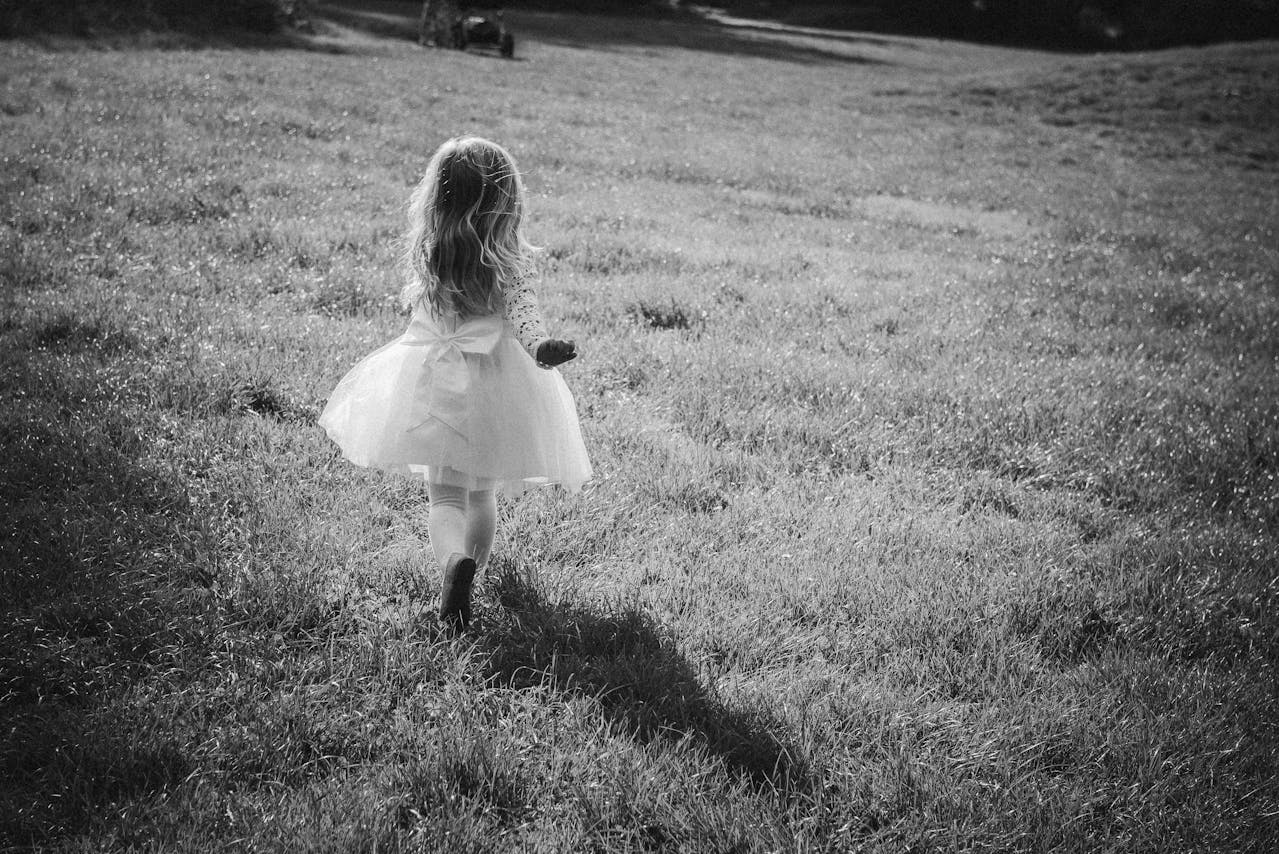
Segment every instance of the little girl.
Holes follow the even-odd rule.
[[[533,485],[558,483],[575,492],[591,475],[572,396],[554,367],[577,356],[573,342],[548,337],[528,275],[533,249],[522,234],[524,188],[513,159],[501,146],[474,136],[446,141],[434,155],[410,202],[406,259],[408,283],[403,294],[413,313],[407,332],[359,362],[338,384],[318,421],[353,463],[426,479],[429,503],[428,530],[435,557],[443,572],[440,619],[455,629],[469,624],[472,577],[489,556],[496,525],[495,489],[518,493]]]

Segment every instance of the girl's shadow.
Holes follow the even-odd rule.
[[[550,603],[512,568],[489,575],[500,609],[488,621],[482,634],[493,675],[505,684],[529,686],[549,683],[557,690],[596,698],[606,716],[643,743],[690,736],[735,771],[747,776],[754,784],[786,792],[805,787],[810,771],[799,750],[782,736],[786,726],[764,711],[730,705],[703,687],[694,670],[649,615],[634,605],[586,606]]]

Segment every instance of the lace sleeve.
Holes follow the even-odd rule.
[[[517,277],[503,287],[506,317],[515,333],[516,338],[529,354],[536,360],[538,346],[549,338],[541,314],[538,298],[534,289],[528,281],[520,277]]]

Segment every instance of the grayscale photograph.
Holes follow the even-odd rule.
[[[0,852],[439,852],[443,854],[1168,854],[1279,850],[1279,0],[139,0],[0,0]]]

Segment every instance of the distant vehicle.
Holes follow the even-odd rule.
[[[457,48],[464,50],[471,46],[495,48],[504,58],[512,58],[514,54],[514,36],[507,30],[501,10],[489,14],[469,13],[462,15],[454,26],[454,43]]]

